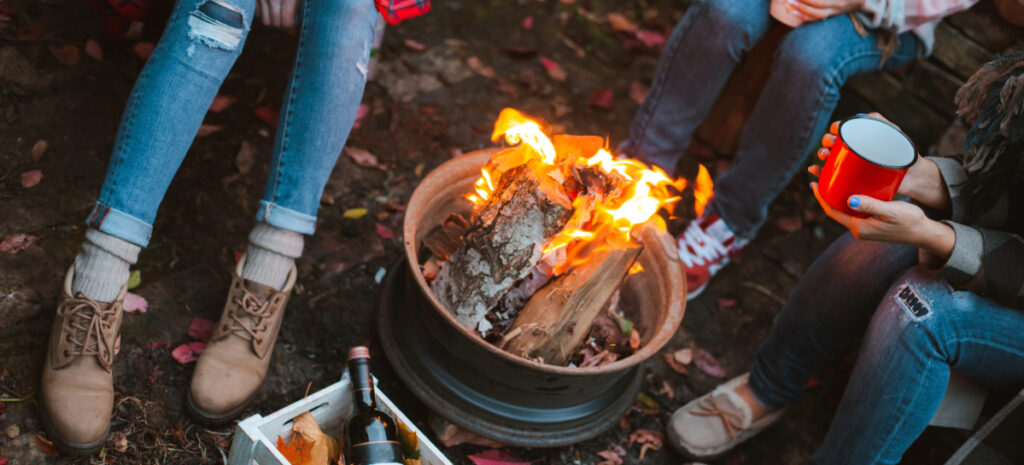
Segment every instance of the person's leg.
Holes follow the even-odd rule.
[[[629,140],[622,145],[621,152],[657,165],[669,173],[673,172],[677,161],[689,145],[692,134],[707,115],[730,75],[745,55],[766,33],[771,23],[768,0],[700,0],[692,4],[670,37],[662,55],[650,90],[632,124]]]
[[[41,421],[55,444],[65,452],[88,454],[100,449],[107,433],[114,397],[111,372],[129,267],[136,261],[139,249],[148,243],[155,214],[166,190],[189,147],[218,88],[240,52],[254,9],[254,0],[179,0],[162,38],[137,79],[125,108],[99,201],[87,220],[86,241],[66,276],[52,331],[41,382]]]
[[[766,218],[769,205],[790,180],[816,146],[838,101],[840,89],[850,77],[879,71],[882,55],[876,34],[871,32],[865,37],[859,36],[847,14],[817,22],[805,24],[788,33],[776,53],[769,79],[743,131],[731,167],[716,179],[710,209],[725,221],[734,234],[744,239],[752,239]],[[884,64],[885,70],[902,66],[913,60],[919,52],[918,42],[909,32],[900,36],[897,48]]]
[[[947,387],[951,368],[971,378],[989,385],[1003,385],[1024,379],[1024,313],[973,293],[957,290],[925,269],[916,267],[899,278],[887,293],[873,316],[849,384],[823,443],[809,461],[814,464],[895,464],[924,429],[937,409]]]
[[[237,267],[221,319],[213,336],[197,363],[188,396],[187,407],[199,420],[214,424],[228,421],[244,410],[265,378],[285,308],[296,278],[295,259],[302,253],[302,234],[313,234],[321,195],[353,124],[365,83],[370,50],[377,22],[377,14],[373,2],[358,0],[304,0],[302,4],[298,49],[280,117],[270,172],[246,257]]]

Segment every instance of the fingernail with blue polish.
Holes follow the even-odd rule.
[[[865,117],[868,115],[864,113],[857,113],[856,116],[861,117]]]
[[[853,196],[854,197],[850,197],[848,203],[851,208],[857,208],[861,204],[861,200],[857,197]]]

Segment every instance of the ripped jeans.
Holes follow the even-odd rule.
[[[824,441],[808,462],[816,464],[895,464],[928,424],[945,393],[951,369],[986,385],[997,386],[1024,381],[1024,313],[968,291],[958,291],[917,264],[917,249],[909,246],[856,240],[848,232],[814,262],[792,293],[770,334],[757,352],[749,379],[752,394],[764,405],[777,408],[791,403],[800,393],[813,373],[839,356],[863,336],[860,350],[851,378]]]
[[[148,244],[157,210],[220,87],[242,49],[252,24],[255,0],[178,0],[165,32],[136,81],[123,114],[100,197],[87,220],[87,225],[141,246]],[[278,121],[270,170],[256,218],[277,227],[305,234],[313,234],[321,195],[354,122],[365,85],[368,60],[378,17],[373,0],[303,0],[300,4],[299,44]]]

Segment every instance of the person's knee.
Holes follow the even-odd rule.
[[[943,342],[950,323],[950,317],[947,313],[955,310],[939,302],[943,293],[952,294],[949,286],[921,267],[914,267],[906,272],[897,279],[877,309],[871,324],[869,338],[873,344],[898,345],[920,351],[927,351],[940,358],[946,358],[949,352]]]
[[[188,37],[195,42],[207,47],[229,51],[236,51],[241,47],[252,20],[250,11],[248,11],[235,0],[206,0],[199,3],[188,17]],[[195,49],[194,46],[189,48],[189,56],[193,54]]]
[[[822,34],[822,28],[811,28],[815,25],[805,25],[790,32],[780,45],[776,52],[774,67],[775,71],[790,74],[792,78],[807,83],[823,83],[841,88],[844,79],[838,64],[839,45],[826,34]]]

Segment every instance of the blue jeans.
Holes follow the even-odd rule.
[[[812,373],[864,336],[852,376],[824,441],[808,462],[818,464],[895,464],[929,423],[946,390],[951,369],[982,383],[995,386],[1024,381],[1024,313],[975,294],[957,290],[917,264],[917,250],[908,246],[857,240],[847,233],[818,258],[800,281],[756,355],[749,379],[752,394],[767,407],[780,407],[791,402],[802,391]]]
[[[716,179],[711,207],[740,238],[751,239],[766,218],[768,206],[789,181],[818,142],[838,101],[840,88],[851,77],[884,69],[896,68],[911,62],[919,52],[918,40],[909,33],[900,34],[898,48],[880,69],[882,53],[878,48],[876,34],[860,37],[847,14],[799,26],[788,33],[776,52],[767,83],[743,131],[731,167]],[[775,22],[769,15],[769,0],[697,0],[674,30],[665,48],[649,93],[634,120],[629,137],[620,151],[657,165],[671,173],[688,146],[695,130],[708,114],[730,75],[746,54],[767,32]]]
[[[160,41],[138,77],[123,115],[100,197],[87,221],[88,225],[143,247],[148,243],[159,204],[194,139],[212,101],[239,54],[252,24],[255,0],[179,0]],[[351,130],[364,89],[368,60],[378,16],[372,0],[302,0],[300,8],[299,43],[291,75],[280,113],[269,174],[256,220],[304,234],[312,234],[323,189]]]

